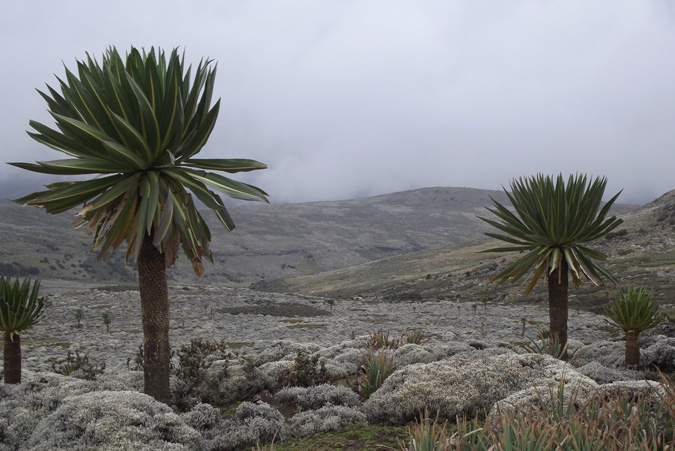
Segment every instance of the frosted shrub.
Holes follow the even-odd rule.
[[[270,362],[261,365],[257,368],[261,373],[264,379],[266,388],[273,391],[283,386],[285,377],[290,371],[294,361],[286,360]]]
[[[651,368],[656,368],[663,372],[675,372],[675,337],[658,336],[651,339],[651,343],[648,344],[642,352],[641,359],[641,364]]]
[[[219,410],[208,404],[199,404],[194,406],[191,411],[180,416],[186,424],[198,431],[206,438],[213,438],[211,432],[215,430],[222,425],[223,420]]]
[[[591,378],[596,382],[602,384],[618,381],[625,381],[638,379],[641,376],[636,371],[625,369],[603,367],[599,362],[591,362],[575,369],[580,373]]]
[[[327,404],[351,407],[359,406],[361,404],[357,393],[347,387],[341,386],[335,386],[327,384],[311,387],[291,387],[280,390],[275,396],[279,401],[295,404],[299,409],[304,410],[317,409],[329,405]]]
[[[436,359],[432,353],[419,344],[414,344],[406,344],[396,350],[394,354],[394,363],[397,368],[401,368],[408,365],[418,363],[429,363],[435,361]]]
[[[67,398],[59,408],[40,422],[25,445],[34,451],[66,448],[87,449],[115,449],[162,450],[181,449],[197,450],[203,448],[203,439],[199,433],[187,425],[167,406],[144,394],[133,392],[120,391],[116,392],[103,391],[84,394]]]
[[[479,351],[465,342],[449,342],[437,347],[433,347],[430,351],[434,357],[434,361],[446,359],[452,356],[459,354],[469,352],[474,353]]]
[[[201,401],[213,405],[225,405],[240,400],[246,399],[262,391],[265,387],[265,375],[249,361],[235,360],[222,360],[213,362],[207,370],[201,383],[197,389],[200,396]]]
[[[208,449],[219,450],[239,450],[252,447],[258,444],[283,441],[290,435],[282,414],[265,403],[255,404],[243,401],[237,409],[233,418],[224,422],[222,427],[217,435],[207,443]]]
[[[366,423],[366,416],[359,409],[343,406],[326,406],[316,410],[312,410],[300,413],[292,417],[289,421],[289,427],[293,436],[300,437],[319,433],[339,430],[347,424],[356,423]]]
[[[465,356],[456,356],[452,359],[425,364],[409,365],[395,372],[387,378],[379,389],[363,404],[363,410],[369,419],[390,421],[396,424],[404,424],[416,419],[420,411],[427,408],[431,411],[440,410],[440,415],[446,418],[453,418],[457,415],[464,413],[474,414],[490,408],[494,402],[532,385],[535,381],[551,378],[562,371],[564,363],[549,356],[535,354],[521,355],[513,353],[499,355],[481,354],[471,353]]]
[[[363,361],[363,348],[346,348],[331,357],[327,357],[326,366],[327,370],[331,371],[330,369],[333,367],[341,368],[340,373],[352,375],[359,369]],[[335,370],[332,370],[333,375],[339,372]],[[320,355],[324,357],[323,351]]]
[[[588,363],[595,361],[608,368],[615,368],[623,366],[624,360],[625,343],[621,342],[614,342],[606,340],[602,340],[590,344],[590,345],[582,347],[575,353],[574,357],[577,366],[582,366]]]
[[[330,377],[325,367],[325,360],[319,360],[319,355],[315,354],[311,356],[304,352],[299,350],[296,355],[294,360],[287,373],[282,376],[282,385],[287,386],[312,386],[322,384],[329,381]]]
[[[296,343],[288,340],[278,340],[271,343],[265,342],[257,342],[252,350],[255,365],[259,366],[265,363],[283,360],[293,360],[299,351],[309,355],[318,351],[320,347],[316,345]]]

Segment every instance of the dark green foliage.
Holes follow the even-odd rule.
[[[364,362],[357,375],[358,381],[359,391],[363,399],[368,399],[376,390],[380,388],[382,384],[395,369],[393,354],[387,349],[376,352],[372,347],[364,357]]]
[[[602,286],[601,275],[614,282],[614,277],[594,261],[607,259],[604,254],[588,248],[585,244],[605,236],[622,223],[621,219],[607,216],[612,205],[619,196],[620,191],[603,206],[602,199],[607,181],[604,177],[589,181],[586,175],[570,176],[566,184],[561,174],[555,178],[539,174],[535,177],[514,179],[510,184],[511,192],[506,192],[515,212],[493,199],[494,208],[487,208],[498,220],[480,217],[484,221],[498,229],[501,233],[485,233],[490,237],[506,242],[507,246],[488,249],[484,252],[526,252],[523,256],[508,265],[491,280],[500,284],[508,280],[515,282],[525,276],[532,278],[524,294],[529,293],[539,279],[561,271],[565,261],[575,284],[579,285],[583,278]]]
[[[38,275],[40,272],[39,268],[35,267],[26,267],[16,262],[12,263],[0,263],[0,274],[3,274],[5,276],[12,276],[16,277],[21,276]]]
[[[106,331],[109,332],[109,325],[110,325],[112,321],[111,316],[107,313],[103,313],[102,316],[102,320],[106,327]]]
[[[410,344],[415,344],[422,345],[428,342],[430,339],[424,332],[416,329],[411,330],[406,330],[403,334],[400,340],[401,345]]]
[[[88,380],[95,380],[97,376],[103,374],[106,366],[104,361],[97,363],[90,360],[88,354],[82,356],[76,349],[74,357],[70,350],[67,353],[66,361],[57,366],[53,361],[52,366],[53,371],[59,374],[70,376],[70,375]]]
[[[366,343],[366,347],[372,349],[378,349],[389,348],[394,349],[398,348],[401,343],[401,340],[391,337],[390,336],[389,332],[377,331],[369,336],[368,340]]]
[[[215,342],[206,341],[201,338],[196,338],[191,340],[190,344],[181,346],[177,353],[179,361],[178,365],[174,372],[178,378],[188,386],[192,392],[203,382],[206,369],[208,368],[208,364],[214,360],[219,360],[228,358],[233,355],[225,341]]]
[[[621,237],[625,237],[628,233],[629,232],[625,229],[621,229],[616,232],[612,232],[608,233],[605,237],[605,239],[609,241],[610,240]]]
[[[303,351],[299,350],[296,355],[295,359],[289,370],[282,376],[283,386],[297,386],[306,387],[318,385],[325,383],[329,383],[331,379],[325,367],[325,361],[319,361],[319,355],[310,356]]]

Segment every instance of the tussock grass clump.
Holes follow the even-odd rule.
[[[404,443],[399,442],[400,449],[409,451],[432,450],[444,451],[455,450],[575,450],[675,450],[675,382],[664,375],[654,394],[640,393],[610,395],[599,392],[583,403],[578,402],[575,390],[566,397],[563,383],[548,392],[548,401],[541,397],[541,405],[534,409],[497,409],[486,421],[457,416],[455,425],[450,428],[446,419],[441,424],[438,415],[433,421],[426,410],[416,425],[409,427],[409,440]]]
[[[390,336],[389,332],[378,331],[370,335],[366,343],[366,347],[372,349],[383,349],[387,348],[392,349],[396,349],[400,344],[400,340],[397,339]]]
[[[383,383],[395,369],[394,360],[393,355],[386,351],[382,351],[378,352],[371,348],[364,358],[364,363],[361,368],[358,376],[358,382],[361,395],[364,399],[368,399],[372,393],[381,387]]]
[[[398,339],[390,336],[389,332],[379,331],[372,333],[365,344],[367,348],[374,349],[396,349],[406,344],[415,344],[422,345],[428,342],[430,338],[422,331],[415,329],[407,330]]]
[[[415,344],[422,345],[428,342],[430,339],[424,332],[416,329],[411,330],[406,330],[401,337],[400,342],[401,345],[410,344]]]
[[[519,344],[523,349],[530,353],[537,354],[545,354],[553,356],[554,358],[561,359],[567,355],[568,344],[566,342],[563,346],[561,343],[556,337],[552,337],[548,331],[540,331],[538,334],[538,340],[533,340],[529,338],[529,343]]]

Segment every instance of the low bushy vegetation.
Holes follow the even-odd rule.
[[[643,393],[619,394],[613,397],[600,392],[584,402],[579,401],[574,390],[566,395],[563,383],[555,390],[550,390],[545,400],[543,394],[540,405],[532,409],[511,409],[497,412],[489,419],[458,417],[451,426],[447,420],[432,419],[426,410],[416,425],[409,426],[409,440],[401,444],[401,450],[436,450],[440,451],[461,450],[617,450],[675,450],[675,383],[664,375],[656,395]]]

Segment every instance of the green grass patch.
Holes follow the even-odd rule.
[[[304,451],[308,450],[319,451],[330,451],[347,449],[368,451],[373,450],[400,449],[397,440],[403,441],[408,439],[408,434],[405,426],[397,427],[385,425],[374,425],[350,424],[338,431],[323,433],[305,437],[289,439],[284,442],[274,445],[274,450],[285,451]]]
[[[218,313],[226,313],[235,315],[242,314],[250,314],[255,315],[257,314],[284,317],[311,317],[331,315],[331,312],[311,306],[297,303],[281,304],[270,303],[258,304],[260,305],[223,308],[214,309]]]
[[[226,342],[227,346],[234,349],[237,349],[245,347],[251,347],[255,344],[251,342]]]
[[[66,349],[70,348],[71,343],[60,340],[56,338],[36,339],[29,339],[25,341],[36,346],[42,346],[40,345],[59,347]]]

